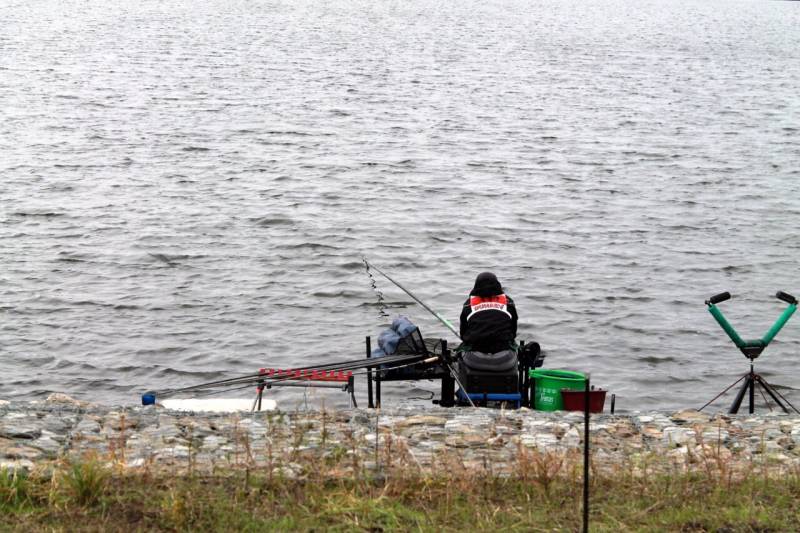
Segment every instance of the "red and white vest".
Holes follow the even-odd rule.
[[[468,321],[471,318],[477,313],[484,311],[491,310],[499,311],[505,313],[509,318],[513,318],[507,308],[508,299],[504,293],[496,296],[485,297],[477,296],[471,296],[469,302],[471,311],[467,318]]]

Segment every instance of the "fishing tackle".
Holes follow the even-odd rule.
[[[375,279],[370,270],[370,265],[364,256],[363,260],[365,267],[366,272],[370,280],[370,284],[372,289],[376,295],[377,299],[379,315],[380,318],[388,318],[390,315],[386,311],[387,307],[384,296],[382,292],[378,287]]]
[[[388,280],[403,291],[422,307],[434,316],[450,330],[456,337],[461,338],[459,333],[449,321],[431,308],[409,290],[404,287],[398,282],[393,279],[376,266],[368,262],[365,256],[363,260],[365,264],[379,273]],[[442,358],[442,363],[448,370],[451,375],[462,391],[466,391],[466,389],[462,384],[457,374],[450,363]],[[475,408],[475,404],[468,394],[466,398],[471,406]]]

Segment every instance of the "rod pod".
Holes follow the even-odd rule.
[[[747,340],[743,339],[724,316],[717,304],[733,298],[729,292],[725,292],[712,296],[705,302],[709,311],[724,331],[745,356],[752,360],[758,357],[774,338],[797,309],[797,298],[783,291],[777,291],[775,297],[789,304],[772,326],[760,339],[753,339]]]
[[[738,413],[739,408],[746,394],[748,395],[750,414],[754,413],[755,395],[756,384],[767,392],[774,401],[784,412],[789,413],[787,405],[793,409],[796,413],[800,413],[791,403],[776,390],[760,375],[754,371],[754,361],[770,343],[796,310],[797,306],[797,298],[783,291],[778,291],[775,297],[789,304],[772,326],[761,338],[748,340],[742,339],[717,306],[717,304],[731,299],[731,294],[727,292],[716,294],[705,301],[709,311],[718,323],[744,355],[750,359],[750,371],[736,381],[699,409],[701,411],[732,388],[741,382],[743,382],[729,410],[730,414]]]

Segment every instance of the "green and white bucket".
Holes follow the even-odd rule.
[[[546,369],[534,369],[529,371],[530,376],[534,382],[534,408],[538,410],[547,411],[563,410],[564,408],[561,389],[584,390],[586,378],[584,374],[578,372],[566,370]]]

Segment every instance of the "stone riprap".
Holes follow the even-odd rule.
[[[460,468],[507,476],[546,457],[572,457],[578,465],[582,451],[584,422],[583,413],[429,407],[370,410],[271,412],[235,414],[186,414],[152,406],[116,408],[87,404],[58,394],[40,402],[0,402],[0,467],[30,469],[56,461],[92,457],[131,469],[164,467],[184,471],[216,471],[233,468],[270,468],[287,476],[298,476],[323,464],[345,476],[357,469],[382,470],[400,466],[427,473]],[[637,475],[665,469],[714,471],[723,474],[754,471],[770,475],[800,470],[800,417],[782,414],[728,415],[684,411],[669,414],[656,412],[619,415],[598,414],[591,417],[590,446],[595,469],[625,469]]]

